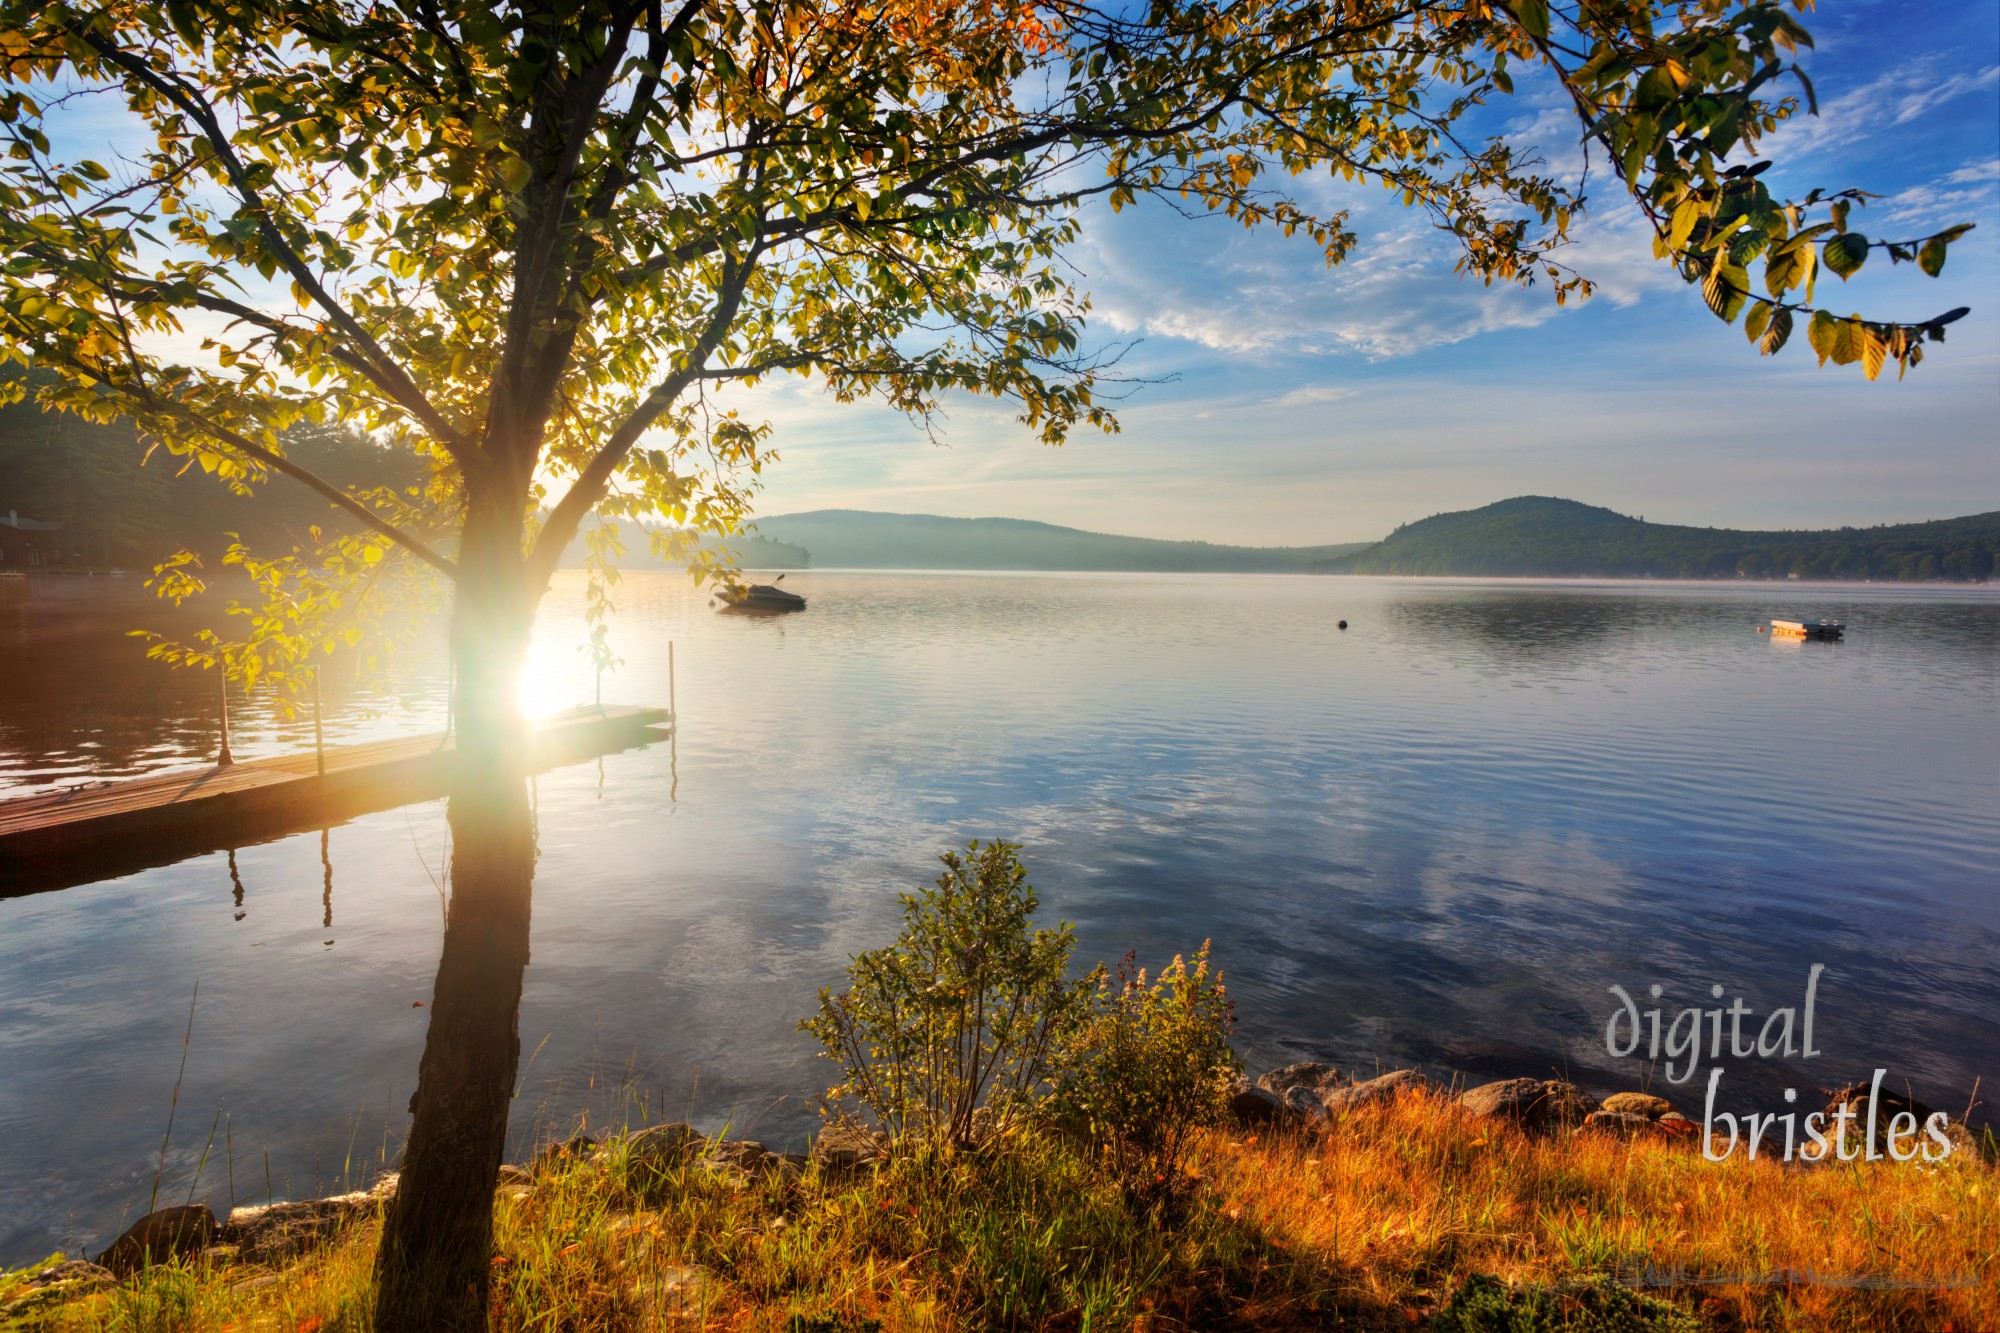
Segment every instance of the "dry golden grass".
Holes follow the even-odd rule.
[[[981,1159],[907,1164],[857,1182],[728,1173],[686,1163],[660,1174],[627,1161],[620,1150],[549,1173],[527,1195],[496,1198],[495,1331],[727,1329],[779,1333],[969,1333],[998,1328],[1200,1330],[1407,1329],[1419,1326],[1472,1273],[1553,1284],[1645,1263],[1690,1279],[1792,1269],[1794,1280],[1679,1285],[1658,1291],[1721,1330],[2000,1330],[2000,1174],[1969,1152],[1934,1167],[1706,1162],[1687,1146],[1595,1136],[1540,1140],[1495,1123],[1466,1121],[1442,1098],[1414,1097],[1353,1115],[1326,1134],[1213,1134],[1202,1143],[1203,1177],[1175,1217],[1135,1216],[1087,1156],[1061,1140],[1025,1139]],[[158,1270],[132,1285],[47,1310],[33,1328],[159,1333],[217,1329],[317,1333],[367,1329],[375,1224],[269,1275],[233,1266]],[[1905,1286],[1841,1286],[1856,1279],[1889,1279]]]
[[[1805,1167],[1741,1158],[1709,1163],[1688,1143],[1587,1134],[1556,1139],[1531,1137],[1504,1125],[1466,1120],[1446,1098],[1408,1097],[1352,1116],[1325,1135],[1221,1138],[1212,1151],[1214,1185],[1226,1208],[1259,1227],[1273,1242],[1312,1256],[1376,1303],[1423,1309],[1466,1274],[1485,1271],[1512,1281],[1555,1281],[1622,1267],[1631,1279],[1645,1272],[1718,1327],[1751,1330],[2000,1330],[2000,1174],[1969,1150],[1933,1166],[1850,1163]],[[1746,1273],[1760,1280],[1730,1283],[1721,1279]]]

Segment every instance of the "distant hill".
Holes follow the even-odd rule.
[[[1171,541],[1101,534],[1032,521],[1001,518],[970,519],[848,510],[823,510],[758,519],[755,529],[765,538],[806,548],[817,568],[952,569],[1155,572],[1304,572],[1312,565],[1361,549],[1366,543],[1297,547],[1241,547],[1194,541]]]
[[[1740,531],[1647,523],[1608,509],[1559,498],[1522,496],[1472,510],[1440,514],[1399,528],[1383,541],[1352,553],[1314,563],[1315,573],[1559,577],[1760,578],[1796,576],[1803,579],[1984,580],[1992,577],[2000,551],[2000,511],[1926,523],[1816,531]]]

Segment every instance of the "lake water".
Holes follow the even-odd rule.
[[[793,1028],[852,955],[894,936],[898,893],[933,878],[939,851],[996,834],[1020,842],[1046,912],[1077,923],[1081,958],[1162,960],[1211,938],[1237,1004],[1239,1046],[1255,1070],[1302,1057],[1468,1078],[1562,1071],[1602,1088],[1637,1086],[1645,1066],[1604,1052],[1611,986],[1662,986],[1669,1017],[1723,985],[1758,1013],[1801,1002],[1809,967],[1820,963],[1815,1061],[1729,1061],[1719,1107],[1764,1111],[1879,1068],[1956,1115],[2000,1060],[2000,596],[1992,589],[1533,583],[1269,577],[813,573],[786,580],[813,600],[803,616],[721,617],[677,573],[633,574],[622,587],[607,702],[666,703],[668,642],[674,644],[679,739],[540,777],[540,848],[515,1148],[586,1110],[598,1124],[626,1105],[798,1145],[829,1069]],[[105,1241],[157,1194],[161,1202],[299,1196],[374,1172],[404,1133],[441,931],[444,812],[436,802],[85,887],[0,900],[0,1264]],[[128,586],[49,579],[0,592],[0,790],[140,772],[202,759],[214,746],[213,685],[146,666],[120,630],[161,617]],[[330,739],[438,727],[445,693],[435,657],[420,654],[372,693],[328,686]],[[579,582],[565,575],[543,615],[528,696],[543,711],[590,699]],[[252,703],[234,710],[239,757],[303,746],[311,729]],[[1754,628],[1773,614],[1844,618],[1846,642],[1774,642]],[[192,998],[194,1022],[163,1172],[158,1169]],[[1699,1116],[1706,1072],[1670,1094]]]

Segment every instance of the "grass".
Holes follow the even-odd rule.
[[[1798,1169],[1762,1162],[1709,1163],[1681,1145],[1593,1136],[1548,1141],[1461,1117],[1447,1100],[1418,1096],[1356,1114],[1324,1135],[1212,1133],[1197,1148],[1202,1172],[1170,1214],[1136,1212],[1086,1152],[1060,1137],[1019,1136],[991,1150],[950,1160],[912,1157],[858,1180],[641,1162],[616,1142],[598,1158],[561,1160],[528,1192],[496,1195],[495,1331],[713,1329],[822,1333],[986,1330],[1299,1329],[1672,1328],[1661,1304],[1652,1323],[1609,1320],[1605,1308],[1639,1309],[1633,1294],[1603,1277],[1650,1263],[1664,1287],[1647,1292],[1708,1328],[1735,1330],[1971,1330],[2000,1328],[2000,1173],[1969,1152],[1933,1167],[1851,1164]],[[21,1328],[156,1333],[219,1329],[328,1333],[367,1329],[375,1224],[369,1224],[273,1273],[211,1263],[154,1269],[132,1283],[47,1309]],[[1790,1269],[1790,1280],[1725,1280]],[[0,1274],[0,1304],[22,1278]]]

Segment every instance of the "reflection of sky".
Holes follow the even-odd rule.
[[[1095,299],[1092,333],[1113,342],[1143,339],[1120,369],[1144,380],[1122,410],[1122,436],[1082,435],[1062,452],[1042,448],[998,405],[955,401],[941,450],[886,410],[834,406],[816,386],[789,380],[734,399],[775,421],[783,463],[765,474],[764,514],[836,506],[971,516],[1012,515],[1138,535],[1269,544],[1375,539],[1401,522],[1519,494],[1565,495],[1666,522],[1746,527],[1811,527],[1938,518],[2000,507],[2000,469],[1990,448],[1992,391],[2000,368],[2000,209],[2000,40],[1988,0],[1852,0],[1805,15],[1819,46],[1808,58],[1824,114],[1784,128],[1767,145],[1781,165],[1767,179],[1786,191],[1861,186],[1885,195],[1852,219],[1869,236],[1905,238],[1957,221],[1977,222],[1938,283],[1875,258],[1853,285],[1825,279],[1819,295],[1833,308],[1921,319],[1964,304],[1975,311],[1905,384],[1865,384],[1854,370],[1816,369],[1802,333],[1779,361],[1765,363],[1660,266],[1601,165],[1592,182],[1597,211],[1570,257],[1603,287],[1603,298],[1560,312],[1545,291],[1489,290],[1451,276],[1449,247],[1375,189],[1304,182],[1314,201],[1351,210],[1362,244],[1346,265],[1327,271],[1308,242],[1245,233],[1220,217],[1185,222],[1162,206],[1091,210],[1073,259]],[[1558,174],[1576,168],[1575,132],[1552,98],[1524,80],[1520,98],[1501,100],[1480,126],[1540,149]],[[66,110],[61,129],[79,145],[102,140],[118,123],[85,103]]]
[[[1242,577],[804,574],[787,579],[813,600],[806,615],[757,621],[716,615],[678,575],[637,573],[621,589],[608,702],[664,702],[670,640],[684,722],[679,741],[542,776],[535,785],[541,845],[516,1134],[593,1106],[601,1119],[626,1075],[660,1113],[796,1142],[825,1073],[793,1026],[851,955],[895,934],[896,895],[933,877],[935,853],[975,836],[1018,839],[1048,914],[1077,923],[1081,957],[1162,960],[1211,936],[1238,1005],[1240,1046],[1259,1069],[1305,1056],[1489,1075],[1566,1068],[1588,1081],[1636,1086],[1642,1071],[1601,1053],[1611,983],[1691,1005],[1719,981],[1760,1011],[1795,1001],[1810,963],[1826,963],[1818,1029],[1829,1058],[1800,1068],[1731,1067],[1740,1110],[1886,1066],[1940,1104],[1961,1105],[1974,1076],[1999,1077],[2000,914],[1990,889],[2000,850],[2000,697],[1991,659],[2000,599],[1980,590],[1474,583]],[[434,804],[373,815],[331,830],[331,928],[316,832],[238,851],[241,910],[220,854],[82,889],[0,902],[1,1211],[37,1224],[70,1216],[100,1244],[121,1206],[148,1193],[193,984],[202,993],[168,1177],[182,1197],[218,1103],[232,1116],[237,1197],[261,1197],[265,1148],[280,1192],[371,1162],[403,1132],[439,941],[443,811]],[[552,706],[591,697],[578,578],[564,575],[540,630],[532,673]],[[1853,626],[1847,643],[1774,648],[1753,626],[1802,599]],[[435,725],[442,679],[404,680],[406,728]],[[45,1254],[62,1236],[0,1230],[0,1263]],[[89,727],[88,699],[42,725]]]

